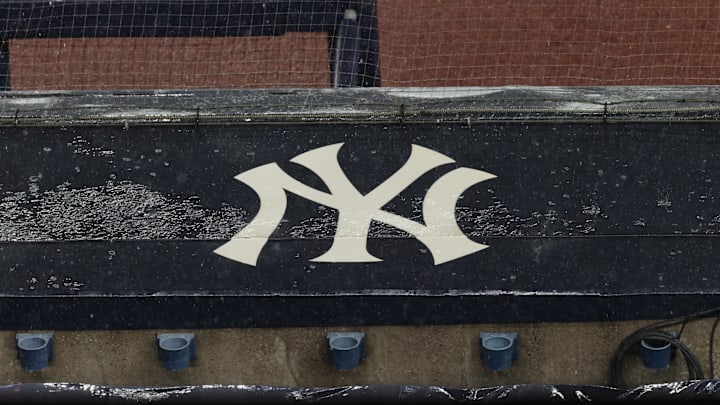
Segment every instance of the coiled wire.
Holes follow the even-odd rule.
[[[654,340],[669,343],[684,357],[687,367],[689,380],[696,380],[705,379],[701,363],[692,351],[680,340],[682,331],[677,335],[659,328],[666,327],[682,323],[684,327],[687,322],[712,316],[717,317],[711,331],[710,342],[710,365],[711,377],[714,378],[712,352],[715,331],[720,319],[720,308],[714,308],[709,310],[703,311],[680,317],[651,324],[637,330],[623,340],[621,342],[611,358],[608,378],[609,386],[621,388],[628,388],[622,376],[622,364],[623,360],[630,349],[636,349],[642,340]]]

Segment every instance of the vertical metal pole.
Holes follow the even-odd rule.
[[[345,10],[343,19],[340,26],[336,32],[333,73],[333,87],[356,87],[360,84],[358,82],[360,30],[357,19],[357,12],[353,9]]]
[[[10,74],[9,63],[10,59],[9,46],[9,41],[5,39],[1,39],[0,42],[0,91],[6,91],[10,90]]]

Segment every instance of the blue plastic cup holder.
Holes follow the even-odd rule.
[[[639,353],[645,367],[652,369],[664,369],[670,366],[669,365],[672,357],[672,344],[667,341],[656,339],[644,339],[640,341],[640,346]]]
[[[358,367],[365,354],[364,351],[364,333],[360,332],[332,332],[327,334],[328,352],[331,364],[338,370],[350,370]]]
[[[173,371],[181,370],[187,368],[192,360],[196,359],[195,337],[193,333],[170,333],[157,335],[158,356],[166,369]]]
[[[517,360],[518,353],[517,348],[517,333],[480,333],[481,353],[481,357],[486,367],[492,370],[503,370],[508,368],[512,365],[513,361]]]
[[[53,333],[16,333],[17,353],[23,367],[24,368],[31,371],[36,371],[45,368],[54,357],[53,340]]]

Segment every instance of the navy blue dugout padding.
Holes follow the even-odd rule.
[[[277,36],[289,32],[327,32],[329,41],[329,66],[334,87],[375,87],[381,85],[378,58],[377,20],[375,0],[340,0],[336,1],[288,0],[280,1],[234,0],[72,0],[55,2],[24,0],[8,0],[0,2],[0,90],[11,90],[9,41],[15,39],[77,37],[194,37]],[[355,19],[346,18],[348,9],[354,10]]]
[[[717,257],[720,226],[718,202],[720,91],[711,87],[641,88],[571,88],[357,89],[269,91],[201,91],[6,93],[0,98],[0,269],[8,275],[0,280],[2,328],[10,329],[54,329],[178,328],[601,321],[668,318],[719,307]],[[362,196],[380,189],[383,207]],[[341,215],[353,224],[371,222],[367,229],[348,228]],[[389,179],[412,159],[398,182]]]

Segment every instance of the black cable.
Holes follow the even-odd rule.
[[[609,385],[613,387],[623,388],[627,388],[622,376],[622,362],[628,350],[637,346],[642,340],[649,339],[666,342],[674,346],[683,356],[686,362],[689,376],[688,380],[696,380],[703,379],[704,377],[701,363],[688,347],[680,341],[678,337],[669,332],[657,329],[651,329],[647,327],[640,329],[624,339],[619,346],[613,355],[610,363],[609,376]]]
[[[626,387],[622,375],[621,364],[630,348],[636,348],[643,339],[653,339],[669,343],[682,353],[687,365],[690,380],[700,379],[704,378],[702,367],[698,359],[687,346],[679,340],[687,322],[712,316],[717,318],[712,328],[710,342],[710,375],[714,379],[714,370],[712,361],[714,336],[717,327],[720,322],[720,306],[706,310],[671,319],[653,323],[639,329],[623,340],[614,353],[611,359],[608,378],[610,387]],[[676,335],[658,328],[682,324],[680,332]]]
[[[720,307],[716,307],[711,309],[675,318],[654,323],[646,326],[640,329],[657,329],[663,327],[674,325],[679,323],[686,322],[698,319],[707,317],[711,315],[720,315]]]
[[[710,378],[714,380],[714,373],[713,352],[714,340],[715,332],[717,327],[720,322],[720,316],[715,318],[715,320],[711,329],[709,343],[709,362]]]
[[[687,321],[683,321],[680,329],[677,334],[677,338],[680,339],[684,330],[685,327],[687,323]]]

